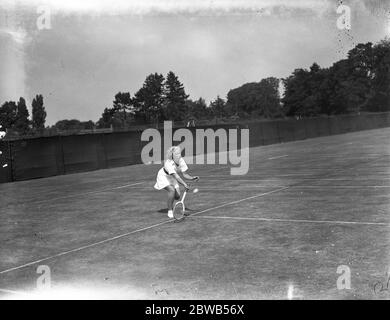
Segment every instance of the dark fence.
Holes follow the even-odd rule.
[[[141,141],[141,131],[129,131],[127,132],[120,132],[32,138],[18,140],[0,141],[0,183],[5,182],[16,181],[108,168],[123,166],[141,163],[141,149],[149,142]],[[348,115],[333,117],[326,117],[295,120],[287,120],[252,122],[243,122],[239,124],[225,124],[190,128],[195,138],[195,129],[235,129],[248,128],[251,147],[344,133],[390,126],[390,113],[375,113],[377,114]],[[193,154],[195,155],[198,147],[194,144]],[[221,148],[216,141],[216,153]],[[203,150],[207,151],[206,143]],[[162,147],[162,156],[164,151]]]
[[[10,157],[11,159],[9,147],[9,142],[0,140],[0,152],[1,150],[0,159],[0,183],[8,182],[13,180],[12,173],[11,162]]]

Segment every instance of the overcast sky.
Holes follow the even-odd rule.
[[[202,97],[209,101],[218,95],[225,98],[229,89],[270,76],[286,77],[296,68],[308,68],[314,61],[325,68],[345,56],[348,50],[360,42],[376,42],[390,35],[390,1],[342,1],[352,9],[351,30],[338,30],[336,22],[339,16],[336,12],[339,2],[335,0],[277,0],[273,1],[239,0],[204,1],[200,0],[159,0],[127,1],[115,0],[19,1],[16,6],[7,0],[1,0],[0,9],[0,104],[9,99],[16,100],[22,95],[30,103],[36,93],[43,94],[47,113],[47,124],[52,124],[61,119],[98,120],[104,108],[112,105],[113,96],[119,91],[128,91],[133,95],[140,87],[148,74],[156,72],[164,74],[171,70],[178,74],[192,100]],[[38,17],[37,8],[44,3],[51,11],[51,30],[38,30],[36,23]]]

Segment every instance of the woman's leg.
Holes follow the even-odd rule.
[[[168,202],[167,200],[168,207],[168,211],[173,210],[173,205],[175,198],[177,201],[180,197],[180,195],[176,189],[171,185],[168,186],[164,188],[168,193]]]
[[[175,190],[175,200],[179,200],[181,196],[180,191],[180,189],[178,188],[174,188]]]

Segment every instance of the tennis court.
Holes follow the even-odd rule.
[[[137,165],[0,185],[1,212],[0,239],[0,298],[38,298],[41,293],[49,298],[201,299],[389,299],[390,295],[386,288],[390,263],[390,162],[390,128],[386,128],[259,147],[250,149],[250,170],[246,176],[231,176],[227,165],[192,165],[189,170],[202,178],[197,184],[200,192],[186,196],[186,203],[192,214],[181,223],[174,223],[166,217],[166,194],[152,189],[159,166]],[[37,267],[44,264],[50,268],[52,290],[48,293],[36,292]],[[336,271],[340,265],[349,266],[351,273],[351,289],[339,290],[336,284],[339,275]],[[383,290],[375,290],[381,282]]]

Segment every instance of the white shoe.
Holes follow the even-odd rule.
[[[168,217],[170,218],[174,218],[173,211],[168,211]]]

